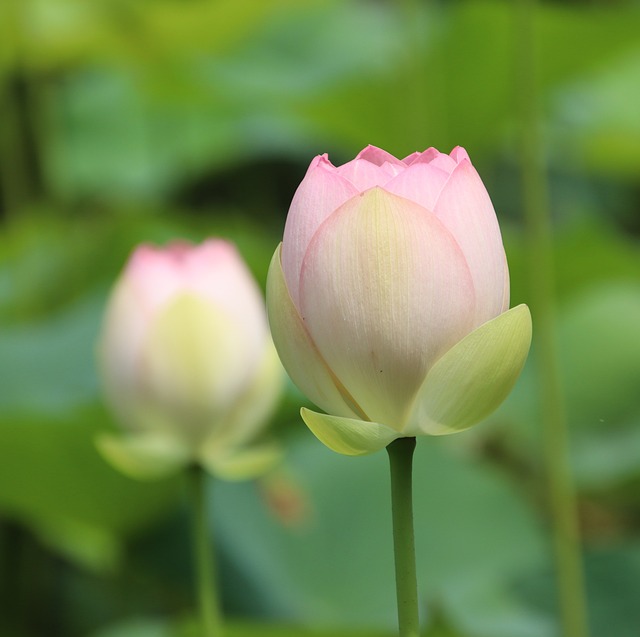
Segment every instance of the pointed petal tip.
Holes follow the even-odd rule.
[[[464,160],[471,161],[468,154],[464,147],[460,146],[456,146],[451,150],[450,156],[458,163]]]
[[[328,167],[335,168],[330,160],[327,153],[323,153],[315,156],[310,163],[306,173],[308,173],[320,166],[324,167]]]

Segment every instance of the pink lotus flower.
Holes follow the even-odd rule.
[[[224,240],[209,240],[197,246],[177,241],[162,249],[143,244],[134,251],[109,300],[99,346],[99,361],[107,401],[128,432],[123,436],[104,435],[99,443],[102,452],[121,469],[143,477],[161,475],[192,462],[199,462],[214,473],[226,476],[241,476],[258,468],[273,452],[272,448],[254,448],[253,443],[270,415],[281,390],[282,372],[268,330],[263,301],[259,289],[234,246]]]
[[[529,310],[524,304],[509,311],[509,282],[508,269],[497,219],[487,191],[463,148],[457,147],[448,155],[431,148],[401,160],[371,145],[350,162],[335,168],[325,154],[314,159],[294,196],[286,222],[284,238],[271,263],[267,288],[268,313],[274,342],[286,370],[301,390],[329,416],[303,409],[302,417],[318,438],[334,450],[351,455],[379,450],[397,437],[450,433],[471,426],[492,412],[507,395],[520,372],[530,346],[531,330]]]

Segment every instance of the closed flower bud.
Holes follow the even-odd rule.
[[[432,148],[400,160],[382,150],[369,145],[350,163],[335,168],[325,154],[314,159],[296,192],[287,217],[283,241],[272,258],[267,285],[267,306],[273,338],[284,366],[295,383],[326,415],[303,409],[302,418],[321,441],[338,452],[358,456],[384,447],[396,438],[450,433],[465,429],[489,415],[507,395],[521,371],[530,346],[531,318],[524,304],[509,310],[509,276],[500,230],[490,198],[466,152],[458,146],[448,156]]]
[[[282,371],[268,331],[263,301],[258,287],[234,246],[224,240],[208,240],[199,246],[177,241],[162,249],[143,244],[135,250],[113,290],[108,303],[98,350],[99,364],[107,401],[125,430],[121,436],[105,434],[98,441],[99,448],[108,459],[124,472],[140,477],[160,477],[194,462],[223,477],[244,477],[261,471],[278,455],[274,445],[254,445],[272,413],[282,388]]]

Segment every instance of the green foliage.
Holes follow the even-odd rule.
[[[256,491],[252,485],[218,484],[213,499],[219,542],[245,575],[258,588],[259,596],[292,618],[313,625],[394,626],[393,573],[388,479],[385,453],[352,459],[328,452],[307,433],[293,445],[285,476],[264,492]],[[426,621],[442,608],[471,634],[512,635],[518,612],[525,612],[507,586],[530,567],[544,559],[540,535],[530,509],[512,488],[489,467],[466,460],[442,439],[421,439],[415,456],[415,495],[418,572]],[[533,615],[526,620],[533,626],[521,634],[544,635],[535,626],[539,620]],[[470,614],[469,603],[478,598],[492,603],[474,605]],[[289,494],[289,510],[277,508]]]
[[[236,241],[262,285],[294,190],[312,155],[327,151],[337,164],[370,142],[401,155],[423,147],[465,145],[486,180],[502,221],[511,270],[513,304],[529,300],[517,170],[518,96],[522,78],[515,77],[514,3],[493,1],[419,3],[265,0],[10,0],[0,3],[0,595],[0,633],[9,637],[44,635],[36,618],[46,618],[49,637],[189,637],[195,633],[188,566],[187,530],[180,480],[144,485],[118,475],[96,454],[94,437],[117,426],[101,404],[93,347],[108,289],[135,243],[220,234]],[[640,127],[637,113],[640,60],[638,3],[621,2],[613,9],[603,3],[539,3],[536,9],[536,40],[554,223],[558,344],[584,533],[593,635],[635,637],[638,625],[640,449],[640,287],[639,217]],[[291,386],[273,426],[292,450],[282,471],[256,484],[215,484],[210,508],[232,636],[382,637],[393,634],[394,616],[388,483],[384,455],[351,460],[331,454],[310,437],[297,415],[304,398]],[[416,520],[423,616],[427,637],[551,637],[556,634],[537,403],[531,360],[510,399],[490,421],[455,438],[421,440],[416,461]]]

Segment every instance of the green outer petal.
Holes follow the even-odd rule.
[[[214,476],[230,481],[247,480],[262,475],[275,467],[283,459],[283,449],[275,443],[267,443],[255,447],[239,449],[231,452],[226,455],[200,454],[200,461],[201,465]]]
[[[312,432],[319,440],[333,451],[346,455],[355,456],[368,454],[379,450],[385,447],[391,442],[401,436],[398,432],[388,426],[378,423],[348,418],[344,418],[322,414],[303,408],[301,408],[301,415],[304,421]]]
[[[530,346],[532,329],[530,312],[526,305],[519,305],[478,327],[439,359],[429,372],[419,393],[410,425],[405,434],[412,431],[433,435],[449,434],[468,428],[486,417],[497,408],[510,392],[524,365]]]
[[[274,253],[268,272],[266,297],[269,322],[274,343],[284,367],[295,384],[311,401],[326,411],[345,417],[358,417],[358,407],[354,404],[352,409],[345,401],[348,397],[339,391],[337,382],[309,336],[305,327],[287,289],[281,263],[281,243]]]
[[[106,461],[122,473],[130,477],[141,480],[158,480],[178,473],[190,461],[190,454],[187,448],[181,445],[174,439],[161,435],[147,434],[116,435],[107,433],[98,435],[95,442],[98,450]]]

